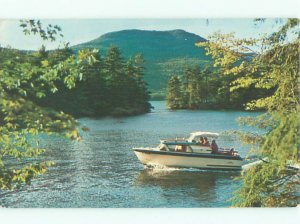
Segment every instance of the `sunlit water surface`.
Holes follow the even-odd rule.
[[[235,111],[188,111],[184,110],[178,111],[170,111],[165,108],[165,101],[153,101],[152,104],[155,108],[152,112],[144,115],[122,118],[80,119],[81,125],[89,127],[91,131],[82,133],[83,139],[79,142],[71,141],[58,137],[43,137],[43,145],[47,150],[44,156],[47,160],[54,161],[56,165],[48,170],[46,174],[33,181],[32,185],[13,192],[0,192],[0,206],[7,207],[134,207],[226,207],[230,206],[230,199],[240,183],[232,178],[240,176],[239,172],[204,171],[194,169],[146,169],[138,160],[132,151],[132,147],[145,146],[156,146],[161,138],[185,137],[191,132],[197,130],[220,132],[231,130],[247,130],[237,125],[236,118],[243,116],[255,116],[259,113]],[[235,140],[223,143],[237,148],[242,156],[246,155],[248,149]]]

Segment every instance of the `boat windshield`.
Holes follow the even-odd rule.
[[[199,142],[201,136],[202,137],[206,137],[210,139],[216,139],[220,136],[219,135],[218,133],[206,132],[193,132],[188,139],[188,142]]]

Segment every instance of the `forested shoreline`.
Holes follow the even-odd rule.
[[[199,109],[208,109],[217,110],[221,109],[238,110],[245,110],[248,102],[272,95],[276,88],[265,89],[261,88],[255,88],[253,84],[246,88],[241,88],[238,90],[233,92],[231,91],[232,83],[237,77],[232,74],[227,75],[223,75],[221,71],[213,67],[202,67],[198,65],[190,66],[186,65],[182,73],[171,76],[168,82],[166,95],[167,105],[169,109],[190,109],[194,110]],[[262,111],[262,108],[258,109]]]
[[[42,91],[35,95],[30,95],[30,91],[26,93],[31,100],[43,107],[47,107],[70,114],[76,117],[99,117],[108,115],[117,116],[135,115],[149,112],[151,108],[149,101],[149,95],[146,84],[143,79],[144,73],[143,60],[143,56],[139,54],[125,62],[119,49],[115,46],[111,46],[106,55],[102,56],[98,50],[94,49],[86,49],[79,51],[76,55],[67,45],[65,48],[49,51],[42,47],[38,52],[28,52],[5,48],[0,48],[0,66],[5,67],[10,66],[12,60],[25,66],[41,66],[45,68],[55,66],[61,62],[73,57],[81,63],[79,77],[74,86],[67,86],[59,80],[52,84],[51,88],[46,92]],[[64,77],[64,81],[68,82],[68,77]],[[70,81],[75,81],[74,78],[69,77]],[[87,61],[83,62],[87,57],[89,57]],[[77,66],[75,61],[73,67]]]

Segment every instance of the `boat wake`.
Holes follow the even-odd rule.
[[[148,164],[144,166],[147,170],[148,169],[156,171],[174,171],[181,170],[180,168],[168,167],[160,164],[156,164],[152,163],[153,164]]]

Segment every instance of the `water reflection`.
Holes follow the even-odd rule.
[[[218,194],[223,194],[216,189],[220,189],[224,186],[232,184],[234,178],[241,174],[238,172],[215,172],[209,171],[187,170],[166,170],[146,169],[141,171],[139,175],[135,181],[135,185],[139,187],[155,186],[162,188],[162,194],[168,197],[169,193],[173,191],[177,192],[176,196],[179,200],[181,198],[184,200],[191,198],[198,201],[205,201],[207,202],[216,200],[218,198]],[[228,192],[223,192],[228,195]]]

